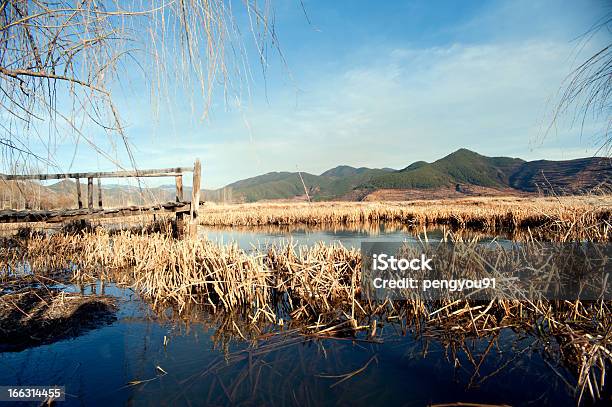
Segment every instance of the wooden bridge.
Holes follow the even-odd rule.
[[[0,174],[0,180],[10,181],[47,180],[55,180],[74,179],[76,184],[75,192],[77,208],[69,209],[37,210],[0,210],[0,223],[45,222],[62,222],[72,220],[115,217],[164,213],[175,213],[177,220],[182,220],[184,214],[190,214],[190,224],[196,224],[200,202],[201,163],[197,159],[193,167],[184,167],[128,171],[44,174],[14,175]],[[149,205],[108,208],[103,208],[103,193],[101,182],[101,178],[171,177],[175,177],[176,196],[174,201]],[[183,174],[193,172],[193,183],[191,201],[184,201],[183,190]],[[87,180],[87,207],[85,208],[83,203],[80,180]],[[97,206],[94,205],[94,180],[97,180],[98,199]]]

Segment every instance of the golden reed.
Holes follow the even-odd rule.
[[[261,203],[230,205],[206,204],[201,212],[200,221],[201,225],[216,226],[313,225],[331,225],[372,224],[383,222],[396,222],[408,226],[418,227],[437,225],[447,225],[457,228],[471,228],[493,232],[503,230],[513,231],[530,229],[538,233],[545,233],[555,240],[576,238],[600,241],[609,241],[612,216],[612,196],[590,196],[585,197],[531,198],[506,197],[502,198],[475,198],[452,200],[398,202],[375,202]]]

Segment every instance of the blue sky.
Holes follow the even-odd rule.
[[[573,122],[571,113],[547,133],[561,83],[575,66],[610,38],[598,36],[585,45],[580,36],[611,8],[606,1],[592,0],[566,2],[538,1],[303,1],[310,23],[306,19],[299,0],[273,1],[277,34],[286,64],[272,51],[268,57],[265,81],[247,29],[242,30],[252,69],[252,79],[239,98],[215,98],[207,119],[202,119],[199,94],[167,82],[173,96],[159,103],[158,115],[137,74],[124,80],[130,85],[114,93],[140,168],[190,165],[197,156],[204,162],[204,188],[217,188],[233,181],[271,171],[303,171],[318,173],[337,165],[402,168],[417,160],[433,161],[463,146],[490,156],[513,156],[528,159],[566,159],[593,155],[597,149],[595,139],[603,123],[589,116],[581,135],[581,127]],[[113,165],[80,144],[71,170],[113,169]],[[68,139],[56,145],[56,161],[68,167],[75,152],[74,144]],[[235,6],[239,25],[246,23],[243,10]]]

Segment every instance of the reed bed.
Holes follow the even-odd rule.
[[[172,309],[182,316],[195,307],[206,307],[215,314],[224,313],[241,317],[245,322],[240,329],[232,320],[233,326],[242,338],[247,338],[244,326],[300,326],[301,331],[319,337],[350,335],[365,330],[369,338],[376,338],[386,324],[399,324],[402,330],[411,327],[426,334],[449,339],[453,337],[480,337],[493,334],[503,329],[521,330],[543,340],[558,343],[558,361],[572,369],[577,378],[577,395],[580,400],[586,390],[594,400],[601,396],[605,382],[606,368],[612,361],[612,315],[609,301],[579,302],[496,298],[486,302],[445,298],[435,301],[410,300],[398,301],[376,301],[365,297],[361,291],[361,252],[338,245],[318,244],[312,247],[300,247],[290,244],[247,253],[234,244],[222,245],[203,239],[174,239],[166,232],[137,233],[133,231],[110,232],[104,228],[74,233],[59,233],[51,235],[32,233],[26,238],[5,240],[0,247],[0,281],[6,281],[20,274],[54,275],[67,270],[75,281],[82,282],[98,280],[115,282],[133,287],[158,310]],[[460,240],[449,234],[448,239]]]
[[[319,232],[331,232],[335,234],[348,233],[361,235],[371,237],[394,233],[399,233],[407,235],[419,236],[434,230],[444,233],[450,229],[455,237],[459,237],[463,240],[471,240],[486,237],[491,237],[491,233],[485,230],[452,228],[444,225],[440,226],[418,227],[399,222],[393,221],[394,222],[376,223],[319,224],[312,225],[296,224],[279,225],[273,224],[255,226],[203,226],[201,229],[203,235],[210,231],[217,231],[222,232],[230,230],[233,233],[243,233],[247,234],[255,232],[259,234],[272,235],[290,235],[296,233],[302,233],[309,234]],[[526,231],[519,230],[515,231],[497,231],[496,237],[511,240],[527,240],[529,237]]]
[[[313,225],[376,224],[383,222],[397,222],[412,226],[447,225],[457,228],[475,228],[489,231],[534,229],[553,234],[559,239],[578,238],[601,241],[609,240],[611,227],[612,203],[612,196],[590,196],[585,197],[531,198],[476,198],[453,200],[396,202],[333,202],[311,203],[262,203],[231,205],[221,205],[207,204],[201,212],[200,224],[210,226],[220,226]]]

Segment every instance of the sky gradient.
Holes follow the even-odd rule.
[[[304,1],[305,15],[299,0],[274,0],[276,29],[286,64],[271,51],[264,78],[247,31],[244,36],[253,75],[247,89],[243,86],[241,97],[215,98],[207,118],[202,120],[198,96],[177,88],[169,100],[158,101],[159,115],[153,114],[153,104],[136,76],[123,80],[131,85],[113,93],[140,168],[190,165],[197,156],[203,161],[203,188],[216,188],[238,180],[272,171],[304,171],[317,174],[337,165],[402,168],[417,160],[433,161],[463,147],[491,156],[511,156],[526,159],[567,159],[595,155],[598,137],[603,125],[589,116],[582,129],[571,112],[547,132],[563,81],[574,68],[609,39],[600,35],[585,43],[583,34],[609,10],[608,2],[591,0],[568,2],[534,1],[407,1]],[[70,170],[114,169],[112,164],[97,156],[83,144],[76,150],[69,138],[56,144],[55,160]],[[239,25],[245,22],[242,8],[235,7]],[[124,153],[118,153],[127,165]]]

